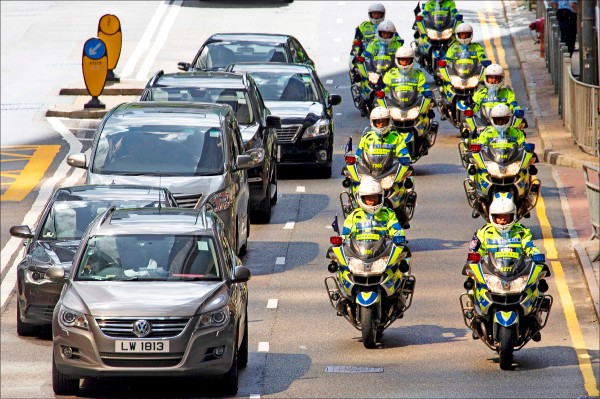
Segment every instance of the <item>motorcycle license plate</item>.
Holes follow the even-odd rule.
[[[134,340],[116,340],[115,343],[115,352],[124,353],[169,353],[169,341],[163,340],[158,341]]]

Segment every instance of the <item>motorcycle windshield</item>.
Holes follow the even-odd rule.
[[[522,158],[523,148],[512,141],[505,138],[492,139],[488,144],[487,151],[485,152],[486,158],[500,164],[510,164]]]
[[[368,174],[375,177],[383,174],[394,166],[395,146],[383,144],[372,144],[364,150],[358,169],[359,173]]]
[[[441,31],[454,26],[454,20],[449,10],[433,10],[424,20],[424,24],[425,28],[433,29],[437,31]]]
[[[382,74],[386,72],[390,69],[392,62],[392,58],[386,55],[377,55],[371,62],[373,72],[374,71],[378,73]],[[382,58],[377,58],[377,57],[381,57]]]
[[[523,253],[511,251],[513,250],[508,247],[499,247],[497,250],[488,252],[487,261],[487,269],[494,275],[504,278],[509,278],[516,277],[523,274],[524,271],[527,270],[531,262]]]
[[[402,85],[401,81],[400,86],[396,86],[391,92],[392,101],[399,109],[405,110],[411,108],[417,104],[418,100],[420,100],[420,94],[415,86],[407,85],[408,84]]]
[[[386,238],[375,233],[360,233],[351,238],[349,245],[350,255],[351,255],[364,261],[377,258],[388,252],[392,245]]]
[[[451,68],[450,73],[459,76],[464,79],[473,76],[480,74],[481,65],[475,60],[471,59],[469,54],[466,52],[461,52],[458,56],[451,64]]]

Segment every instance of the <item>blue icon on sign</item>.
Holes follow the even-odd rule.
[[[101,58],[106,55],[106,47],[103,41],[97,38],[91,38],[86,41],[84,48],[84,54],[92,60],[96,60]]]

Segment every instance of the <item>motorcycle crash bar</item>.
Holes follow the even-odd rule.
[[[476,252],[469,252],[468,255],[467,260],[470,262],[480,262],[478,261],[482,258],[481,257],[480,253]]]
[[[330,238],[330,243],[333,245],[337,246],[341,246],[343,242],[343,238],[340,236],[333,236],[331,237]]]
[[[356,157],[352,155],[349,155],[345,156],[345,163],[348,165],[352,165],[356,164]]]

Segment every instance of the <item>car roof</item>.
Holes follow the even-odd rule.
[[[178,114],[179,118],[189,115],[189,118],[196,120],[197,117],[207,117],[210,115],[225,115],[230,107],[225,105],[214,103],[171,102],[161,102],[140,101],[136,102],[124,103],[115,108],[112,116],[117,116],[123,118],[131,117],[138,118],[145,115],[170,114]]]
[[[109,210],[103,217],[99,225],[92,234],[99,234],[103,235],[136,233],[141,234],[192,234],[202,232],[211,232],[216,223],[216,215],[212,212],[203,209],[173,208],[161,207],[163,208],[148,208],[114,209]]]
[[[247,85],[247,78],[245,73],[239,73],[216,71],[195,71],[193,72],[180,72],[160,75],[153,79],[151,87],[162,87],[160,86],[175,87],[181,86],[190,87],[236,88],[245,88]]]
[[[238,72],[263,71],[267,72],[308,73],[312,73],[313,69],[309,66],[304,64],[292,63],[266,62],[241,62],[237,63],[233,63],[231,66],[234,72]]]
[[[80,185],[82,186],[61,187],[56,190],[56,199],[62,201],[67,200],[86,200],[90,201],[99,200],[109,200],[122,199],[126,200],[145,199],[159,198],[159,194],[164,195],[168,190],[164,187],[125,185]],[[166,197],[161,197],[163,203]]]
[[[223,41],[228,40],[245,41],[268,42],[277,42],[282,43],[286,42],[290,35],[281,34],[259,33],[218,33],[210,36],[209,41],[219,40]]]

